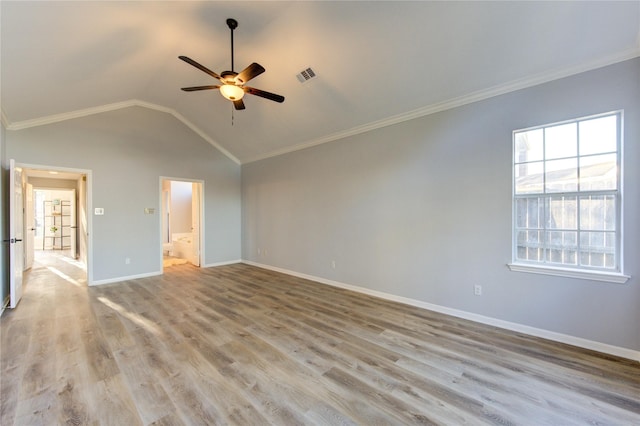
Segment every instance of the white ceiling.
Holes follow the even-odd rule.
[[[612,2],[322,2],[108,1],[39,2],[3,0],[0,4],[1,34],[1,115],[7,129],[18,129],[131,105],[142,105],[171,113],[242,163],[311,145],[559,77],[640,56],[640,1]],[[246,110],[232,113],[232,104],[215,91],[183,92],[179,87],[217,83],[214,79],[176,58],[184,54],[219,73],[230,68],[229,16],[240,22],[234,34],[236,72],[256,61],[268,70],[248,85],[286,96],[283,104],[248,95],[245,99]],[[318,78],[301,85],[295,74],[311,66]]]

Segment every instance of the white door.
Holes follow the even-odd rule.
[[[201,197],[201,184],[193,181],[192,186],[192,207],[191,211],[192,215],[192,252],[189,259],[189,262],[196,266],[200,266],[200,219]]]
[[[10,158],[10,174],[9,185],[10,189],[9,200],[9,224],[10,228],[9,233],[10,242],[9,255],[10,260],[9,265],[10,291],[10,308],[15,308],[22,296],[22,283],[24,263],[23,253],[23,212],[24,208],[23,203],[22,169],[15,167],[15,161]]]
[[[24,270],[30,269],[33,266],[34,254],[35,220],[34,197],[33,186],[27,182],[25,195],[24,229]]]

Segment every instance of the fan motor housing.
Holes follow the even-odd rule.
[[[238,73],[231,71],[223,71],[220,75],[223,80],[227,83],[230,84],[234,84],[235,82],[235,78],[238,74]]]

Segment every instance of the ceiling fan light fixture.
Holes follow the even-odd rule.
[[[241,87],[231,84],[223,84],[220,88],[220,93],[227,99],[233,101],[241,100],[244,95],[244,91]]]
[[[276,102],[281,103],[285,100],[284,96],[272,93],[262,90],[244,85],[244,84],[265,72],[265,68],[259,64],[254,62],[238,73],[234,71],[234,53],[233,32],[237,25],[237,21],[229,17],[227,24],[231,31],[231,71],[224,71],[219,75],[192,59],[186,56],[179,56],[178,58],[183,61],[202,71],[222,83],[221,85],[209,85],[186,87],[180,89],[187,92],[205,90],[218,89],[224,98],[232,101],[236,110],[244,110],[245,106],[242,100],[245,93],[246,93]]]

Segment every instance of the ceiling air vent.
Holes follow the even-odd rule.
[[[316,77],[315,73],[311,68],[307,68],[296,75],[297,79],[302,83],[304,83]]]

